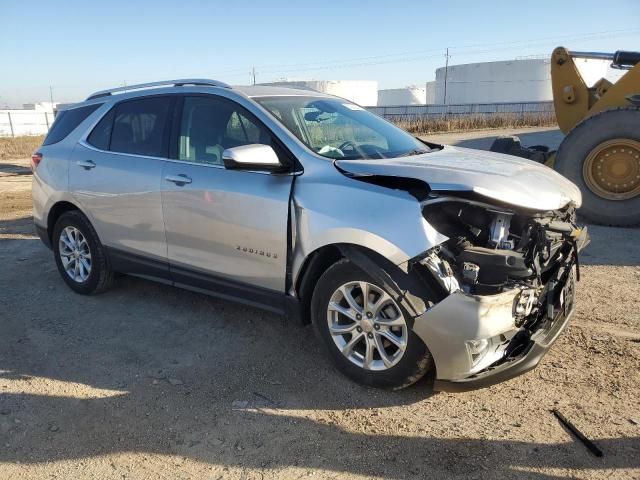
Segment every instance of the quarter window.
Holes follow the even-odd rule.
[[[57,114],[55,120],[42,145],[50,145],[59,142],[65,138],[102,104],[100,103],[62,111]]]
[[[179,141],[179,159],[193,162],[216,165],[223,165],[222,154],[225,149],[248,144],[261,144],[272,145],[272,135],[262,124],[243,108],[233,102],[211,97],[186,97],[183,105]]]
[[[172,99],[168,97],[152,97],[123,102],[116,107],[110,142],[109,150],[116,152],[159,157],[166,157],[169,134],[167,124]]]

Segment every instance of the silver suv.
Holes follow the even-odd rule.
[[[574,278],[578,276],[578,251],[589,241],[585,230],[575,225],[575,211],[582,199],[576,186],[547,167],[523,159],[423,142],[347,100],[311,91],[266,87],[232,87],[216,81],[189,78],[101,91],[59,113],[42,147],[32,157],[34,218],[39,237],[52,248],[61,277],[73,291],[88,295],[106,290],[117,272],[132,274],[254,305],[312,323],[338,369],[363,384],[399,389],[432,372],[436,390],[459,391],[489,386],[534,368],[565,326],[574,307]]]

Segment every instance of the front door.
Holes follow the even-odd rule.
[[[169,260],[172,276],[178,283],[190,283],[220,290],[227,286],[236,287],[246,285],[283,293],[285,288],[287,252],[287,227],[292,176],[285,174],[275,174],[224,169],[221,153],[227,148],[250,144],[272,144],[272,134],[263,124],[244,108],[232,101],[212,95],[184,96],[180,118],[178,118],[177,159],[166,161],[162,176],[162,198]]]

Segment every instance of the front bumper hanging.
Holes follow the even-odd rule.
[[[437,369],[434,389],[438,391],[460,392],[488,387],[523,374],[535,368],[565,328],[574,310],[576,274],[579,270],[578,253],[589,242],[588,233],[584,229],[573,243],[573,254],[546,285],[545,294],[545,308],[541,309],[534,322],[525,328],[516,325],[515,309],[521,290],[515,289],[492,295],[472,295],[458,290],[415,319],[414,330],[425,342],[433,355]],[[493,362],[478,370],[474,366],[467,344],[470,339],[485,339],[495,338],[499,344],[494,350]]]

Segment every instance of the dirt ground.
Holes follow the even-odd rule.
[[[287,323],[283,318],[256,309],[130,277],[120,278],[115,289],[93,298],[76,295],[60,280],[51,254],[33,234],[30,212],[30,179],[25,160],[0,162],[0,479],[87,478],[166,479],[359,478],[511,478],[542,479],[573,478],[640,478],[640,229],[590,227],[593,242],[584,254],[577,311],[568,329],[536,370],[509,382],[480,391],[461,394],[433,393],[425,381],[398,393],[363,388],[345,379],[330,366],[310,328]],[[603,450],[604,456],[597,459],[552,416],[551,409],[556,407]],[[450,136],[450,143],[474,140]]]

